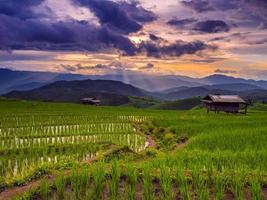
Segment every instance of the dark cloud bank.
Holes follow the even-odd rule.
[[[230,31],[231,28],[230,27],[227,23],[221,20],[214,20],[198,21],[197,19],[193,18],[190,18],[186,19],[177,20],[179,19],[173,19],[167,22],[167,24],[168,24],[175,27],[179,29],[186,29],[199,32],[202,33],[213,33],[226,32]]]
[[[249,21],[256,26],[267,21],[267,1],[265,0],[230,0],[226,1],[222,0],[185,0],[181,2],[184,6],[198,13],[215,12],[227,12],[230,14],[228,15],[232,17],[232,21],[236,19],[238,22],[240,19],[245,21]],[[233,11],[235,12],[234,16],[232,12]]]
[[[228,32],[230,29],[229,25],[227,25],[224,21],[218,20],[209,20],[205,21],[199,22],[195,25],[194,30],[201,32],[208,33],[213,33],[224,32]]]
[[[85,70],[102,70],[112,72],[119,72],[126,71],[131,72],[131,67],[133,67],[133,66],[126,63],[116,62],[118,61],[114,61],[108,64],[98,64],[94,66],[89,66],[83,65],[79,63],[75,65],[70,65],[62,64],[60,65],[60,69],[63,69],[64,71],[73,72],[79,72]],[[146,65],[138,68],[140,70],[149,70],[154,68],[155,66],[151,63],[147,63]]]
[[[156,44],[156,41],[161,38],[151,34],[150,41],[144,42],[137,46],[128,38],[128,34],[137,32],[142,30],[144,24],[156,20],[157,16],[152,12],[145,9],[136,2],[129,3],[125,2],[115,2],[107,0],[100,1],[96,0],[71,0],[74,5],[87,7],[98,19],[101,26],[97,26],[87,21],[80,21],[73,19],[68,19],[61,22],[49,17],[49,13],[45,16],[37,15],[33,10],[45,0],[10,0],[8,1],[0,1],[0,49],[5,50],[21,49],[42,50],[75,50],[98,51],[104,51],[114,49],[118,49],[125,55],[131,56],[139,54],[156,57],[173,56],[180,56],[184,54],[193,54],[199,51],[214,48],[200,41],[190,42],[188,43],[180,41],[173,43]]]
[[[191,0],[187,1],[185,0],[181,2],[183,5],[192,9],[199,13],[209,12],[219,10],[225,11],[239,8],[239,4],[242,0],[231,0],[227,1],[221,0]],[[247,1],[247,0],[243,0],[245,1]]]

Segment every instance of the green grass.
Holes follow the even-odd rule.
[[[155,109],[168,110],[188,110],[193,109],[193,108],[201,105],[201,99],[199,98],[191,98],[187,99],[183,99],[175,101],[159,103],[151,107],[151,108]]]
[[[126,107],[143,108],[150,108],[160,103],[161,101],[153,99],[153,98],[137,97],[129,97],[130,101],[127,105],[123,105],[122,107]]]

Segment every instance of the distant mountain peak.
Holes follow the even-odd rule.
[[[53,101],[54,102],[71,102],[78,103],[83,98],[93,98],[100,99],[103,105],[120,105],[125,104],[129,102],[129,96],[145,97],[149,95],[149,93],[133,86],[128,84],[123,83],[118,81],[108,80],[92,80],[88,79],[86,80],[62,81],[58,81],[30,91],[14,91],[9,93],[3,96],[14,98],[30,100]]]

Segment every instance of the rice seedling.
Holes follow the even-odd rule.
[[[137,181],[137,172],[136,168],[132,165],[133,164],[127,163],[126,169],[127,183],[126,189],[127,199],[130,200],[134,200],[135,198],[135,192]]]
[[[181,196],[181,198],[185,200],[189,200],[191,199],[190,186],[186,177],[183,170],[179,164],[177,168],[176,166],[176,173],[175,171],[176,176],[176,180],[177,186],[179,190],[179,196]]]
[[[65,183],[66,183],[64,173],[61,173],[55,180],[55,184],[57,192],[58,199],[64,199],[64,197]]]
[[[183,180],[180,186],[180,191],[182,199],[186,200],[190,200],[191,198],[190,186],[188,182],[186,181],[188,180]]]
[[[143,169],[143,196],[144,200],[152,200],[153,198],[153,190],[152,177],[151,172],[152,168],[147,164],[146,164]]]
[[[110,195],[111,193],[111,199],[117,199],[118,191],[119,184],[120,180],[121,173],[119,165],[117,160],[113,160],[111,166],[112,166],[111,171],[111,181],[109,185]]]
[[[198,187],[196,191],[198,199],[203,200],[208,200],[209,198],[209,192],[208,187],[206,183],[207,182],[202,182]]]
[[[217,175],[215,178],[215,199],[218,200],[223,200],[224,196],[224,183],[222,178],[220,177],[222,176]]]
[[[76,166],[74,166],[71,172],[70,181],[72,190],[74,191],[75,197],[77,200],[82,199],[83,199],[86,194],[87,190],[88,190],[89,176],[89,172],[88,168],[81,168],[81,169]]]
[[[160,166],[160,178],[161,194],[161,199],[165,199],[168,200],[172,199],[172,188],[171,177],[171,173],[170,168],[169,168],[164,165]]]
[[[195,190],[197,195],[197,199],[204,200],[208,200],[209,196],[207,187],[207,183],[205,179],[201,173],[198,169],[193,169],[192,172],[192,178],[194,190]]]
[[[49,200],[50,196],[49,198],[49,184],[47,180],[42,180],[41,184],[40,185],[40,193],[43,200]]]
[[[88,191],[89,181],[90,176],[89,169],[90,168],[86,167],[79,170],[80,188],[80,192],[84,197],[86,194],[87,189]]]
[[[101,199],[103,198],[103,194],[102,194],[104,186],[105,178],[105,174],[104,163],[102,162],[97,166],[97,170],[96,170],[92,173],[94,182],[93,193],[93,199]]]
[[[243,179],[239,177],[235,177],[232,184],[232,187],[235,199],[238,200],[243,200],[244,198],[244,181]]]
[[[71,185],[71,187],[75,194],[75,198],[78,200],[80,200],[81,196],[81,188],[82,184],[78,168],[76,167],[78,166],[74,166],[72,170],[70,179]]]
[[[250,181],[250,188],[252,196],[252,199],[255,200],[263,200],[262,185],[260,181],[256,179],[254,179]]]

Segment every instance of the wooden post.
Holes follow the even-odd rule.
[[[247,103],[245,106],[245,114],[247,114]]]

